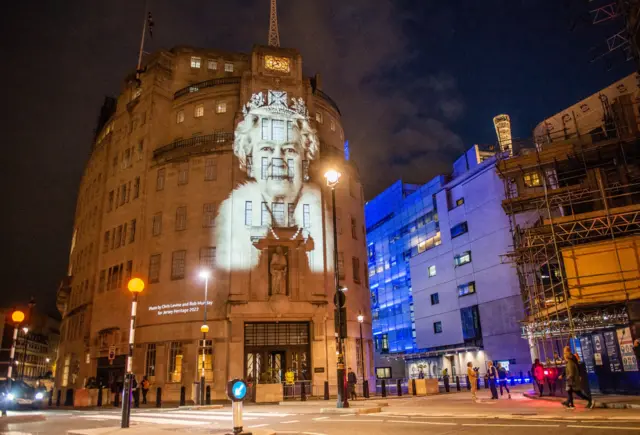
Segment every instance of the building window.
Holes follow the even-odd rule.
[[[361,282],[360,277],[360,263],[358,258],[356,257],[352,257],[353,280],[356,284]]]
[[[121,186],[120,193],[120,199],[119,204],[120,206],[124,205],[127,199],[127,186],[128,185],[124,184]]]
[[[217,177],[217,163],[215,158],[208,158],[206,159],[205,160],[205,178],[204,176],[205,181],[215,181]]]
[[[135,177],[133,189],[133,199],[137,199],[139,197],[140,189],[140,177],[138,176],[139,177]]]
[[[203,104],[199,104],[195,106],[194,113],[194,117],[198,118],[204,116],[204,106]]]
[[[392,371],[391,367],[376,367],[376,378],[379,379],[391,379],[392,375]]]
[[[470,251],[466,251],[458,255],[454,256],[454,263],[455,267],[457,267],[468,263],[471,262],[471,253]]]
[[[461,223],[460,223],[451,228],[451,238],[455,238],[459,236],[468,232],[468,226],[466,221]]]
[[[381,348],[382,352],[387,352],[389,351],[389,347],[388,336],[387,334],[382,334],[382,339]]]
[[[436,266],[434,265],[432,265],[428,267],[428,276],[431,277],[436,276]]]
[[[122,165],[123,169],[125,169],[131,166],[131,149],[129,148],[124,151],[123,156]]]
[[[252,226],[252,201],[246,201],[245,204],[245,225],[248,226]]]
[[[344,257],[344,256],[343,252],[339,252],[338,255],[338,271],[339,279],[343,280],[344,279],[345,279]]]
[[[208,68],[208,70],[217,70],[217,61],[215,60],[208,60],[207,66]]]
[[[104,292],[105,288],[105,282],[106,274],[105,270],[101,270],[99,274],[98,293]]]
[[[321,124],[323,123],[323,116],[322,112],[316,112],[315,117],[317,122]]]
[[[336,125],[334,120],[332,118],[330,122],[330,127],[331,131],[335,131],[336,129]]]
[[[463,197],[456,200],[456,207],[460,206],[464,204],[464,199]]]
[[[184,162],[179,165],[178,174],[178,185],[184,185],[188,183],[189,173],[189,164],[188,162]]]
[[[181,250],[179,251],[174,251],[172,255],[172,262],[171,279],[174,280],[183,279],[185,275],[186,250]]]
[[[135,242],[136,230],[136,219],[132,219],[130,223],[130,226],[129,239],[128,243],[132,243]]]
[[[143,156],[144,142],[144,140],[140,140],[137,145],[137,150],[136,152],[137,156],[137,160],[142,160]],[[146,118],[146,115],[145,116]]]
[[[177,231],[181,231],[186,229],[187,221],[187,210],[186,206],[181,206],[176,209],[176,213],[175,230]]]
[[[310,220],[310,205],[308,204],[304,204],[303,207],[303,227],[308,229],[311,225]]]
[[[440,321],[436,321],[438,322],[434,322],[433,325],[434,334],[438,334],[443,332],[442,329],[442,322]]]
[[[226,113],[227,111],[227,105],[226,101],[220,101],[216,103],[216,113],[220,114],[221,113]]]
[[[208,203],[203,205],[203,227],[213,227],[215,223],[215,207],[213,203]]]
[[[261,178],[262,180],[266,180],[268,175],[268,158],[266,157],[262,157],[261,162]]]
[[[62,387],[67,387],[68,385],[69,378],[70,364],[71,357],[70,355],[66,355],[64,361],[63,371],[62,378]],[[67,322],[67,328],[68,326],[68,322]]]
[[[168,372],[168,381],[173,383],[177,383],[181,382],[183,354],[182,343],[180,342],[171,342],[170,345],[169,355]]]
[[[482,335],[480,318],[478,306],[477,305],[469,307],[463,308],[460,310],[462,327],[463,338],[465,342],[469,340],[477,340],[482,339]]]
[[[355,217],[351,216],[351,231],[352,237],[353,239],[357,239],[357,225]]]
[[[191,59],[191,63],[190,61],[191,68],[198,68],[198,70],[201,66],[201,58],[199,57],[192,56]]]
[[[150,377],[155,376],[156,354],[156,344],[152,343],[147,345],[145,360],[145,376]]]
[[[103,253],[107,252],[109,248],[110,240],[110,231],[106,231],[104,234],[103,251]]]
[[[541,180],[539,174],[536,172],[529,172],[524,174],[524,185],[527,187],[536,187],[541,186]]]
[[[232,72],[234,71],[234,67],[233,63],[227,62],[225,64],[225,72]]]
[[[430,295],[431,303],[431,305],[435,305],[439,304],[439,294],[437,293],[435,293]]]
[[[459,297],[460,297],[472,294],[476,292],[475,282],[468,282],[470,283],[463,284],[458,286],[458,291]]]
[[[166,169],[164,168],[160,168],[162,169],[158,169],[157,173],[156,184],[156,190],[159,191],[164,190]]]
[[[162,213],[157,213],[153,216],[152,223],[152,235],[154,236],[158,236],[161,234],[162,228]]]
[[[160,274],[161,254],[155,254],[150,256],[149,269],[149,276],[148,278],[150,283],[159,283]]]
[[[177,124],[184,122],[185,117],[184,110],[179,110],[176,115],[176,123],[179,123]]]
[[[282,201],[277,203],[272,203],[272,208],[273,222],[274,226],[279,227],[286,227],[285,205]]]
[[[261,225],[264,226],[269,226],[270,224],[270,219],[268,207],[266,202],[262,202],[261,205]]]
[[[200,249],[200,266],[212,270],[215,268],[216,258],[216,247],[204,247]]]

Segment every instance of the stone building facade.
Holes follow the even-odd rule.
[[[311,381],[314,393],[321,393],[325,379],[336,389],[336,344],[334,336],[334,268],[331,194],[322,176],[328,167],[338,168],[343,175],[336,190],[340,284],[348,288],[346,357],[347,365],[372,376],[372,349],[364,223],[364,199],[357,168],[344,157],[344,137],[338,105],[322,91],[320,76],[303,77],[302,58],[297,50],[256,45],[249,54],[180,47],[150,55],[141,77],[128,76],[110,116],[103,116],[80,186],[68,274],[58,292],[58,307],[64,315],[56,381],[58,387],[79,388],[94,375],[109,384],[122,379],[128,348],[131,296],[125,287],[131,276],[141,277],[147,285],[139,299],[133,368],[138,379],[148,375],[153,388],[161,386],[165,400],[177,399],[183,385],[191,398],[204,360],[206,378],[213,400],[223,398],[226,381],[234,377],[283,381],[286,369],[292,369],[299,380]],[[213,272],[208,282],[207,321],[210,330],[203,344],[200,328],[204,320],[204,282],[198,275],[203,268]],[[365,314],[362,361],[357,315]]]

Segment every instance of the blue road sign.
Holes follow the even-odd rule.
[[[247,393],[247,387],[246,383],[242,380],[238,379],[234,379],[228,383],[228,387],[227,392],[229,398],[233,401],[243,401]]]

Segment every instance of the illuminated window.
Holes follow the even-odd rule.
[[[201,66],[201,58],[199,57],[192,56],[191,59],[191,63],[190,61],[191,68],[198,68],[198,70]]]
[[[455,238],[459,236],[468,232],[468,227],[467,222],[461,222],[463,223],[458,224],[451,228],[451,238]]]
[[[458,255],[454,256],[454,265],[457,267],[468,263],[471,262],[471,253],[470,251],[466,251]]]
[[[152,221],[152,235],[154,236],[158,236],[161,234],[162,226],[162,213],[157,213],[153,216]]]
[[[434,334],[438,334],[443,332],[442,327],[442,322],[440,321],[436,321],[438,322],[434,322],[433,325]]]
[[[129,239],[128,243],[132,243],[135,242],[136,230],[136,226],[137,222],[136,219],[132,219],[131,222],[130,226]]]
[[[272,140],[278,142],[284,142],[285,140],[285,125],[283,120],[273,120],[272,123]]]
[[[330,122],[330,127],[331,131],[335,131],[336,129],[336,125],[334,120],[332,118]]]
[[[272,203],[272,211],[274,223],[274,226],[281,227],[286,226],[285,215],[285,205],[282,201],[277,203]]]
[[[266,226],[270,225],[270,219],[268,207],[266,202],[262,202],[261,205],[261,224],[262,226]]]
[[[156,343],[147,344],[145,356],[145,376],[150,377],[155,376],[156,354]]]
[[[383,334],[382,337],[382,351],[384,352],[388,352],[389,349],[388,336],[387,334]]]
[[[232,72],[234,71],[234,67],[233,63],[227,62],[225,64],[225,72]]]
[[[194,117],[198,118],[199,117],[203,117],[204,115],[204,106],[203,104],[199,104],[195,106],[194,115]]]
[[[344,255],[343,252],[339,252],[338,255],[338,269],[339,279],[345,279],[344,259]]]
[[[304,204],[303,207],[303,227],[306,228],[310,228],[311,224],[310,219],[310,205],[308,204]]]
[[[216,113],[226,113],[227,111],[227,105],[226,101],[218,101],[216,105]]]
[[[539,174],[536,172],[529,172],[524,174],[524,183],[526,187],[534,187],[541,186],[541,180]]]
[[[64,361],[63,371],[62,380],[62,387],[67,387],[68,385],[69,378],[70,364],[71,357],[70,355],[66,355]]]
[[[188,183],[189,166],[189,162],[184,162],[179,165],[178,174],[178,185],[184,185]]]
[[[464,198],[460,198],[456,200],[456,206],[460,206],[464,204]]]
[[[321,124],[323,123],[323,116],[322,112],[316,112],[315,118],[316,116],[316,121]]]
[[[430,295],[431,305],[435,305],[439,304],[439,294],[437,293],[435,293]]]
[[[172,262],[171,279],[174,280],[183,279],[185,275],[186,250],[180,250],[172,252]]]
[[[261,136],[263,140],[270,140],[270,139],[269,132],[270,134],[269,128],[270,124],[268,119],[264,118],[263,117],[262,122]]]
[[[214,227],[215,223],[215,207],[213,203],[207,203],[203,205],[203,227]]]
[[[180,123],[184,122],[185,117],[184,112],[184,110],[179,110],[176,115],[176,123]]]
[[[436,276],[436,266],[434,265],[430,265],[428,269],[428,276],[431,277]]]
[[[252,201],[246,201],[245,204],[245,225],[248,226],[252,226]]]
[[[161,258],[161,254],[155,254],[150,256],[149,269],[149,275],[148,279],[150,283],[155,283],[159,282],[160,272]]]
[[[176,213],[175,228],[176,231],[181,231],[186,229],[187,219],[187,210],[186,206],[181,206],[176,209]]]
[[[200,266],[207,269],[212,270],[215,268],[216,258],[216,247],[204,247],[200,249]]]
[[[183,351],[181,342],[171,342],[170,345],[169,355],[168,372],[168,378],[169,382],[177,383],[181,382],[182,378],[182,371]]]
[[[217,177],[217,163],[215,158],[208,158],[206,159],[205,160],[205,178],[204,176],[205,181],[215,181]]]
[[[460,297],[472,294],[476,292],[475,282],[470,282],[458,286],[458,291],[459,297]]]
[[[208,70],[217,70],[217,61],[215,60],[208,60],[207,67],[208,65]]]
[[[361,282],[360,277],[360,263],[358,258],[356,257],[352,257],[353,282],[354,281],[355,283],[359,283]]]
[[[140,177],[138,176],[136,177],[135,177],[133,189],[133,199],[137,199],[139,197],[140,189]]]
[[[166,171],[165,168],[160,168],[162,169],[158,169],[157,173],[156,184],[156,191],[160,191],[164,189],[165,181],[165,175]]]
[[[376,378],[379,379],[391,379],[392,375],[392,371],[391,367],[376,367]]]

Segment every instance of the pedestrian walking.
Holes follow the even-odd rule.
[[[147,404],[147,395],[150,387],[150,383],[147,377],[148,376],[144,376],[142,381],[141,383],[143,404]]]
[[[566,346],[564,352],[564,357],[566,361],[566,364],[564,376],[566,383],[566,388],[568,399],[561,404],[569,409],[575,409],[574,400],[574,394],[587,401],[587,408],[593,408],[594,404],[592,398],[581,390],[581,386],[582,382],[576,357],[572,354],[569,346]]]
[[[503,394],[503,389],[505,389],[508,395],[508,398],[511,399],[510,391],[508,385],[507,372],[505,368],[500,364],[502,363],[498,363],[497,366],[499,383],[500,387],[500,396],[504,395]]]
[[[492,361],[488,361],[487,366],[487,375],[491,392],[491,400],[498,400],[498,394],[496,384],[498,377],[498,372]]]
[[[469,383],[471,387],[471,391],[472,399],[475,403],[477,400],[477,387],[478,375],[477,371],[473,368],[472,362],[468,362],[467,365],[467,375],[469,379]]]
[[[535,359],[531,372],[538,388],[539,396],[542,397],[544,388],[544,369],[539,359]]]
[[[357,377],[355,373],[353,372],[351,367],[349,367],[348,370],[348,383],[350,396],[350,400],[356,400],[357,396],[356,391]]]
[[[140,402],[139,404],[138,383],[135,377],[135,374],[131,374],[131,389],[133,397],[134,402],[134,406],[135,408],[139,408]]]

